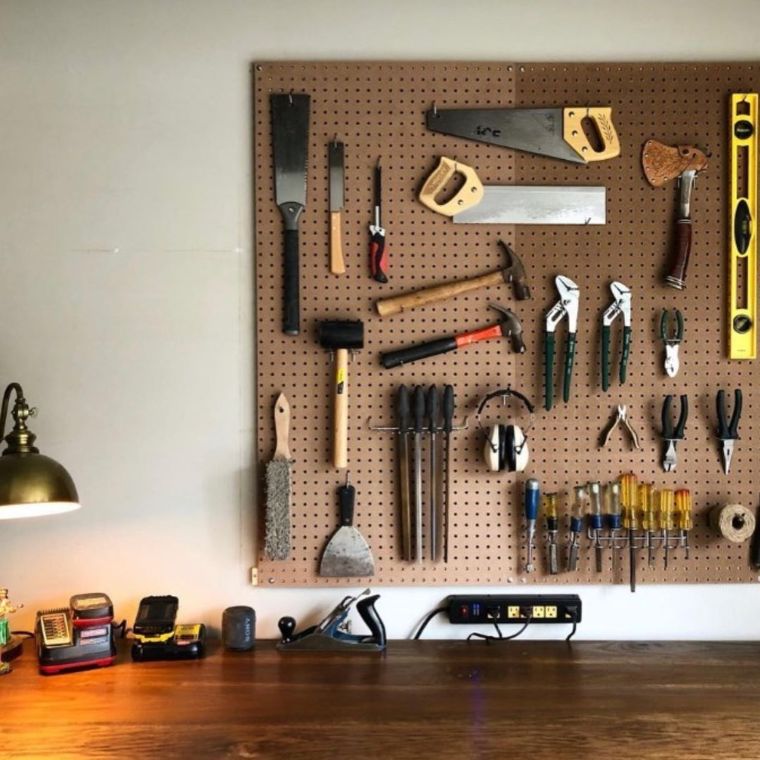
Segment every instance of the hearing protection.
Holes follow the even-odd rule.
[[[476,418],[478,426],[485,434],[485,442],[483,448],[483,456],[488,469],[493,472],[521,472],[525,470],[529,460],[529,449],[527,443],[527,432],[532,427],[534,408],[530,401],[521,393],[510,388],[489,393],[483,398],[478,407]],[[484,409],[489,402],[499,397],[504,405],[512,397],[517,398],[527,409],[530,415],[530,423],[524,432],[517,424],[495,424],[489,427],[487,431],[483,428],[480,418]]]

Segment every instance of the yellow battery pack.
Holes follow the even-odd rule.
[[[735,93],[730,96],[730,194],[729,255],[729,358],[739,360],[752,360],[756,358],[757,332],[757,241],[755,225],[757,213],[757,161],[758,93]]]

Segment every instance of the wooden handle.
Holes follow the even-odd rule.
[[[618,137],[612,121],[612,109],[608,107],[569,107],[564,109],[563,116],[563,138],[587,162],[606,160],[620,155],[620,146]],[[585,118],[589,118],[593,122],[602,144],[602,149],[598,151],[593,148],[584,132],[582,123]]]
[[[289,447],[289,430],[291,413],[289,403],[284,393],[280,393],[274,405],[274,417],[276,440],[276,448],[274,456],[275,459],[291,459],[291,453]]]
[[[500,270],[473,278],[446,283],[384,299],[380,299],[375,302],[375,307],[378,313],[382,317],[396,314],[425,305],[442,301],[457,295],[504,282],[504,277]]]
[[[419,201],[428,208],[440,214],[450,217],[475,206],[482,200],[484,192],[483,186],[474,169],[464,164],[456,162],[446,157],[440,157],[438,165],[427,178],[418,196]],[[464,182],[454,197],[442,204],[437,203],[435,199],[450,179],[457,174],[463,175]]]
[[[336,469],[345,469],[347,465],[348,421],[348,359],[349,353],[347,349],[337,349],[335,355],[336,366],[335,371],[334,401],[333,464]]]
[[[675,245],[670,269],[665,279],[668,284],[677,289],[684,290],[687,271],[690,255],[692,232],[692,224],[691,219],[680,219],[677,220]]]
[[[343,255],[341,225],[341,211],[330,211],[330,269],[332,273],[337,275],[345,273],[345,265]]]

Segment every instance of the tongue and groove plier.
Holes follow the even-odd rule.
[[[613,303],[604,311],[602,321],[602,354],[601,358],[602,368],[602,386],[604,391],[609,390],[610,380],[610,357],[611,325],[618,316],[622,314],[624,324],[622,350],[619,368],[619,379],[621,384],[625,384],[632,337],[631,310],[632,294],[630,288],[617,281],[613,281],[609,286],[614,299]]]
[[[563,399],[566,404],[569,400],[572,374],[576,345],[580,290],[576,284],[566,276],[558,275],[555,279],[555,285],[561,299],[547,312],[545,320],[545,406],[546,410],[551,410],[553,403],[553,383],[555,340],[555,331],[559,322],[566,316],[568,320],[567,342],[564,363],[563,386]]]

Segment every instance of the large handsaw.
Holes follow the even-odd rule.
[[[306,202],[306,177],[310,104],[310,96],[305,94],[274,94],[270,95],[276,202],[284,221],[283,321],[283,331],[289,335],[298,335],[300,330],[299,236],[298,223]]]

